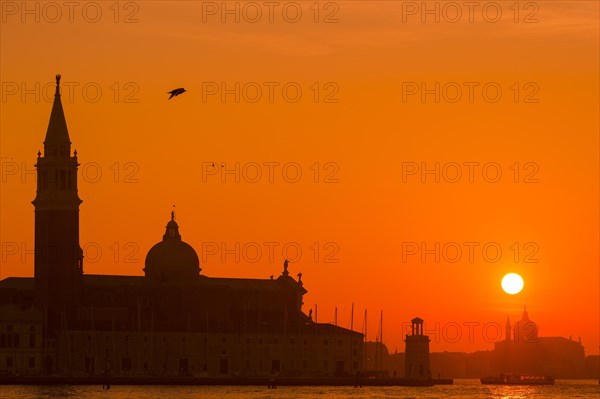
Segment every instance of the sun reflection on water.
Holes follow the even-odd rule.
[[[487,387],[491,398],[496,399],[525,399],[539,397],[543,397],[545,391],[548,391],[549,387],[531,386],[515,386],[500,385],[496,386]]]

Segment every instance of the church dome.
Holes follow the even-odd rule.
[[[525,307],[521,320],[516,322],[514,328],[514,342],[525,342],[529,343],[538,341],[538,328],[537,324],[530,319],[527,311]]]
[[[198,278],[201,270],[197,253],[190,245],[182,241],[179,232],[177,223],[174,219],[174,214],[172,211],[171,218],[167,225],[163,240],[152,247],[146,256],[144,272],[146,277],[154,281],[165,283],[170,282],[187,282]]]

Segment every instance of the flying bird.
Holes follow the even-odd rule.
[[[187,91],[183,88],[178,88],[173,90],[167,93],[170,94],[169,100],[172,98],[177,96]]]

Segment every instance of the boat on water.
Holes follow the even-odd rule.
[[[482,384],[511,385],[554,385],[554,378],[550,376],[524,375],[520,374],[498,373],[500,374],[494,374],[481,378],[480,380]]]

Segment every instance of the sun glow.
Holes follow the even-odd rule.
[[[502,289],[507,293],[511,295],[517,294],[522,291],[524,284],[523,278],[519,274],[513,273],[509,273],[504,276],[501,283]]]

